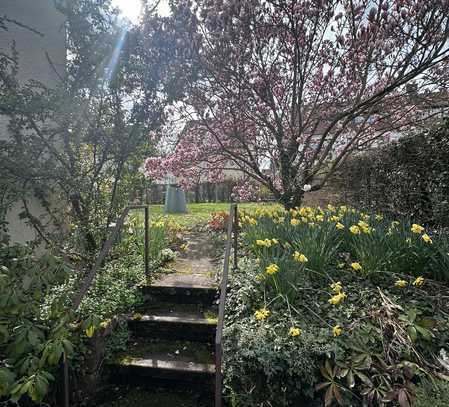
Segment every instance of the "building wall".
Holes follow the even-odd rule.
[[[61,75],[65,75],[66,57],[66,48],[64,22],[63,15],[58,12],[52,0],[0,0],[0,15],[1,15],[37,30],[40,34],[35,33],[27,29],[14,24],[8,23],[8,31],[0,31],[0,50],[9,53],[11,44],[15,41],[15,46],[19,56],[19,68],[18,77],[21,82],[26,82],[31,79],[35,79],[50,87],[55,86],[59,80],[55,70]],[[19,213],[23,211],[22,202],[17,202],[7,215],[8,226],[12,241],[23,243],[34,239],[35,235],[32,229],[19,219]],[[30,211],[36,216],[44,216],[44,211],[37,200],[30,200]],[[0,116],[0,141],[8,138],[7,119]],[[54,70],[49,62],[48,58],[53,62]]]

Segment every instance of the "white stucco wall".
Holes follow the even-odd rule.
[[[48,86],[53,86],[57,83],[58,78],[48,61],[46,54],[47,53],[55,68],[63,76],[65,72],[66,52],[64,21],[63,16],[57,11],[52,0],[0,0],[0,15],[1,15],[37,30],[41,35],[34,33],[27,29],[8,23],[8,31],[0,30],[0,50],[8,53],[13,40],[19,55],[19,80],[25,82],[31,79],[38,80]],[[18,215],[23,209],[21,202],[17,202],[8,214],[7,218],[11,241],[23,243],[34,239],[35,235],[34,231],[21,220]],[[36,199],[30,202],[30,210],[36,216],[44,216],[44,212]],[[7,119],[0,117],[0,139],[8,139]]]

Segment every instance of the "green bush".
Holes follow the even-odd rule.
[[[31,249],[25,246],[17,245],[9,246],[1,242],[0,247],[0,396],[10,396],[13,401],[19,400],[23,395],[27,395],[34,401],[41,401],[47,392],[63,355],[70,356],[73,352],[70,333],[67,327],[69,321],[63,302],[56,298],[50,302],[45,301],[55,285],[60,284],[66,280],[69,274],[68,268],[61,259],[48,255],[37,257],[33,256]]]
[[[79,309],[78,315],[82,318],[89,316],[94,316],[99,321],[107,319],[122,313],[130,312],[141,303],[141,296],[137,288],[138,285],[145,282],[144,266],[140,256],[129,256],[124,262],[123,259],[112,261],[105,266],[98,275],[88,293],[81,303]]]
[[[371,210],[389,213],[393,216],[407,215],[426,223],[438,226],[449,226],[449,119],[445,119],[437,126],[422,133],[405,137],[384,147],[355,156],[349,159],[335,177],[332,183],[347,194],[350,202],[354,205]]]

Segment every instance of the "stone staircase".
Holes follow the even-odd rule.
[[[110,377],[115,384],[136,387],[153,391],[158,388],[177,393],[181,399],[190,400],[194,394],[196,401],[185,404],[172,404],[177,406],[208,407],[213,406],[215,368],[214,359],[214,342],[216,327],[216,303],[217,290],[210,272],[213,266],[209,258],[195,256],[196,250],[204,250],[204,241],[190,242],[190,250],[174,264],[175,273],[167,275],[152,285],[142,287],[144,306],[128,320],[128,326],[131,333],[131,337],[127,351],[117,357],[116,361],[110,365]],[[156,404],[150,403],[136,407],[151,407]]]

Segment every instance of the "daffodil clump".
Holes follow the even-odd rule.
[[[391,375],[401,366],[413,366],[427,372],[439,366],[436,357],[447,342],[449,303],[444,299],[449,298],[449,289],[446,285],[449,280],[449,248],[445,240],[425,225],[411,222],[407,219],[393,219],[384,214],[363,212],[350,207],[330,204],[320,208],[307,206],[287,210],[280,208],[263,208],[246,214],[247,218],[242,223],[241,239],[243,243],[241,269],[231,277],[237,280],[230,293],[230,306],[238,310],[229,329],[231,333],[229,353],[239,367],[243,359],[251,372],[256,366],[263,373],[266,366],[274,366],[275,379],[284,384],[285,366],[296,374],[294,384],[307,374],[297,366],[303,366],[318,376],[324,372],[334,379],[340,389],[347,389],[345,397],[358,391],[360,401],[368,383],[377,383],[374,372],[389,376],[385,385],[392,393],[404,384],[403,377]],[[316,381],[312,378],[308,386],[317,387],[329,380],[325,377]],[[346,378],[355,371],[362,376]],[[283,367],[276,371],[277,363]],[[339,376],[332,376],[337,370]]]
[[[257,246],[266,247],[268,248],[273,246],[279,244],[279,240],[274,238],[270,239],[259,239],[255,242]]]

